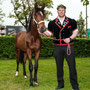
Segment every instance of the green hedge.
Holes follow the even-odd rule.
[[[14,43],[15,37],[5,36],[1,37],[0,38],[0,58],[15,58],[16,57]]]
[[[90,39],[82,39],[78,38],[80,39],[75,39],[74,42],[74,49],[75,47],[74,51],[75,49],[75,55],[78,57],[90,57]]]
[[[15,43],[14,39],[15,41],[15,37],[5,36],[4,37],[0,37],[0,58],[10,58],[8,59],[14,58],[12,59],[16,58],[15,52],[14,41]],[[90,55],[90,39],[75,39],[74,41],[75,55],[78,57],[89,57]],[[43,37],[42,40],[42,45],[41,50],[40,57],[45,57],[43,58],[48,57],[54,56],[53,55],[53,49],[54,45],[53,47],[53,41],[50,39],[46,37]]]

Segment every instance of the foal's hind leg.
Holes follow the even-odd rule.
[[[40,54],[40,50],[39,50],[35,52],[35,59],[34,72],[34,78],[35,86],[38,86],[39,85],[37,81],[37,77],[38,65],[38,59]]]
[[[18,76],[19,66],[19,58],[20,50],[18,49],[16,49],[16,51],[17,63],[16,73],[15,76]]]
[[[26,71],[26,63],[27,55],[28,54],[24,53],[24,57],[23,64],[23,72],[24,78],[27,78]]]

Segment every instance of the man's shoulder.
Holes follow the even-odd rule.
[[[49,25],[53,25],[55,23],[55,19],[50,21],[49,20]]]
[[[76,20],[69,17],[67,17],[69,21],[74,22],[76,22]]]

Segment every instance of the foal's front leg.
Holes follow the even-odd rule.
[[[34,72],[34,78],[35,86],[38,86],[39,85],[37,81],[37,77],[38,65],[38,59],[40,54],[40,50],[39,50],[35,52],[35,59]]]
[[[32,75],[33,69],[33,65],[31,59],[32,53],[30,49],[28,47],[27,52],[27,53],[29,61],[29,65],[30,77],[30,86],[33,86],[33,79]]]
[[[30,59],[29,64],[30,76],[30,86],[33,86],[33,78],[32,74],[33,70],[33,65],[31,60]]]
[[[34,71],[34,78],[35,86],[38,86],[39,85],[37,81],[37,77],[38,65],[38,60],[35,60]]]

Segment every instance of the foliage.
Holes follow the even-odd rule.
[[[84,26],[85,28],[85,21],[82,16],[82,12],[80,12],[80,15],[78,20],[77,21],[78,28],[79,32],[78,36],[81,38],[82,38],[82,36],[86,34],[85,30]]]
[[[19,22],[26,28],[27,28],[29,21],[29,16],[32,11],[32,10],[34,6],[35,2],[39,3],[37,4],[41,6],[43,2],[44,4],[45,2],[45,6],[48,8],[51,8],[52,6],[52,0],[11,0],[11,2],[13,5],[14,10],[14,14],[12,14],[12,11],[9,16],[11,18],[15,18],[15,24],[18,24]],[[47,15],[52,13],[48,11],[46,11],[47,16],[46,14],[47,17],[46,18],[49,16]]]
[[[83,5],[89,5],[90,1],[89,3],[89,0],[81,0],[82,3],[83,1]]]
[[[82,38],[84,39],[80,38],[79,39],[75,39],[74,41],[75,55],[78,57],[89,57],[90,55],[90,39],[86,39]]]
[[[40,56],[43,57],[49,57],[53,56],[53,41],[50,39],[46,37],[43,37],[42,40],[42,44]]]
[[[10,37],[11,36],[6,36],[4,37],[0,37],[0,43],[1,41],[0,46],[0,58],[16,58],[16,57],[15,54],[16,56],[15,52],[15,48],[14,43],[15,45],[14,41],[15,37],[14,36]],[[74,43],[75,51],[75,55],[78,57],[86,57],[90,56],[90,39],[75,39]],[[43,37],[42,40],[42,45],[40,55],[40,57],[52,57],[53,55],[53,50],[54,46],[53,45],[53,41],[50,39],[46,37]]]
[[[0,26],[2,26],[2,24],[4,21],[3,17],[4,18],[5,17],[5,13],[3,13],[1,6],[2,5],[2,1],[0,0]]]
[[[15,58],[15,52],[14,41],[15,37],[3,36],[1,37],[0,38],[0,58]]]

